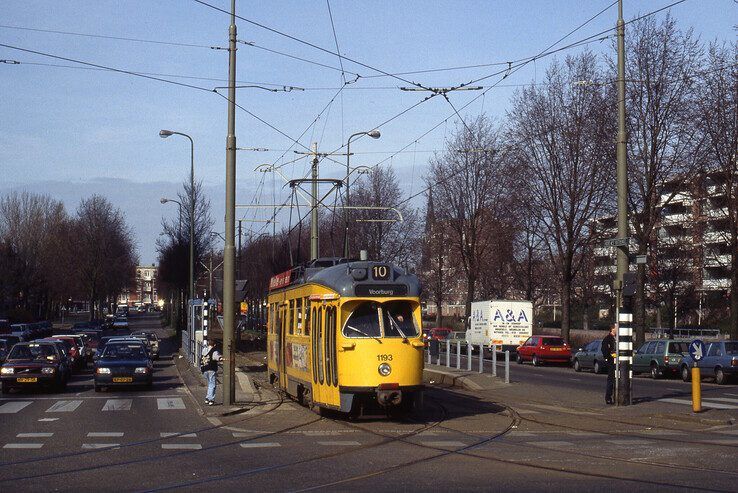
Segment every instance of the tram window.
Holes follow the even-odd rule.
[[[322,344],[325,333],[322,326],[323,318],[322,310],[318,308],[317,313],[317,319],[316,323],[317,329],[317,337],[318,359],[318,378],[320,383],[323,384],[324,382],[324,362],[325,356],[323,350],[323,344]]]
[[[302,334],[303,330],[303,301],[301,297],[296,300],[296,309],[295,313],[296,313],[295,317],[296,321],[296,334]]]
[[[405,301],[393,301],[382,304],[384,333],[386,337],[414,337],[418,335],[417,328],[413,320],[412,305]]]
[[[288,315],[288,332],[291,336],[294,332],[294,327],[295,323],[294,316],[294,300],[290,300],[289,302]]]
[[[305,316],[304,335],[309,336],[311,332],[311,306],[309,300],[305,299]]]
[[[360,338],[367,337],[374,338],[381,337],[381,333],[379,321],[379,305],[375,302],[363,302],[356,307],[352,312],[342,330],[344,337],[353,338]]]
[[[318,364],[317,349],[317,343],[318,345],[317,337],[314,337],[312,343],[312,352],[311,356],[313,373],[313,379],[314,383],[318,382],[317,368]],[[317,319],[316,316],[316,310],[313,306],[311,310],[312,331],[314,335],[317,335],[315,323],[316,324]]]

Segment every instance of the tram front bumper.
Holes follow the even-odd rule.
[[[400,386],[395,384],[382,384],[375,387],[340,387],[341,412],[348,412],[352,409],[353,403],[356,398],[368,398],[371,400],[376,400],[376,403],[383,407],[392,407],[400,405],[405,398],[423,390],[423,385]]]

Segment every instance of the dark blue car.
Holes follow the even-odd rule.
[[[698,362],[698,366],[701,370],[701,377],[714,377],[716,383],[721,385],[727,383],[728,379],[738,377],[738,341],[732,340],[720,341],[708,343],[705,356]],[[685,382],[691,380],[691,369],[694,365],[694,361],[688,353],[682,361],[681,372],[682,378]]]
[[[151,387],[152,381],[153,365],[144,344],[139,341],[110,341],[106,346],[95,363],[94,388],[97,393],[104,387],[119,386],[144,386]]]

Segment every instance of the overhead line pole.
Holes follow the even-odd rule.
[[[224,357],[223,402],[227,407],[235,402],[235,355],[233,345],[233,338],[235,323],[235,237],[236,142],[235,130],[236,76],[236,49],[237,29],[235,23],[235,0],[231,0],[231,23],[229,27],[229,72],[228,95],[228,124],[226,148],[225,235],[224,253],[223,312],[223,353]]]
[[[318,163],[317,142],[315,142],[311,145],[312,163],[312,191],[310,199],[311,207],[311,260],[317,259],[319,255],[318,213],[317,205],[318,183]]]

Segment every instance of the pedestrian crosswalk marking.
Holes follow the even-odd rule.
[[[4,404],[0,405],[0,414],[9,414],[16,413],[23,409],[32,403],[32,401],[11,401],[13,402],[8,402]]]
[[[708,442],[712,444],[731,445],[738,445],[738,439],[713,439],[709,440],[705,440]]]
[[[249,442],[245,443],[241,443],[240,446],[243,448],[267,448],[280,447],[282,444],[275,442]]]
[[[727,402],[731,403],[738,404],[738,399],[734,398],[728,398],[714,397],[710,397],[709,400],[714,401]]]
[[[83,449],[101,449],[105,448],[116,447],[120,445],[119,443],[83,443],[82,446]]]
[[[116,437],[121,437],[125,434],[122,432],[89,432],[88,434],[87,432],[87,437],[107,438]]]
[[[50,433],[41,432],[37,433],[19,433],[15,436],[18,438],[45,438],[52,437],[54,433]]]
[[[539,441],[535,442],[527,442],[527,444],[532,445],[541,446],[564,447],[569,447],[575,445],[571,442],[565,441]]]
[[[636,445],[643,445],[650,444],[654,443],[654,440],[640,439],[634,438],[636,439],[610,439],[605,441],[610,444],[619,445],[629,446]]]
[[[60,418],[42,418],[37,420],[39,422],[53,422],[58,420]]]
[[[9,443],[3,446],[4,449],[39,449],[43,447],[44,443]]]
[[[458,441],[425,441],[420,443],[421,445],[431,447],[463,447],[467,445],[462,442]]]
[[[196,438],[196,433],[190,433],[184,434],[173,432],[161,432],[160,435],[161,438],[167,438],[171,437],[182,438]]]
[[[203,449],[201,444],[187,443],[164,443],[166,444],[161,444],[161,448],[164,449],[197,450]]]
[[[357,441],[320,441],[316,443],[319,445],[328,446],[358,446],[361,444]]]
[[[58,412],[73,412],[82,404],[83,400],[60,400],[46,410],[47,413]]]
[[[157,405],[159,410],[182,409],[186,409],[182,398],[158,398],[157,401]]]
[[[738,402],[733,405],[719,403],[710,401],[718,398],[711,398],[711,400],[702,399],[702,406],[707,408],[722,409],[738,409]],[[657,401],[678,404],[692,405],[692,401],[688,399],[665,398],[661,399]]]
[[[132,399],[108,399],[102,409],[102,411],[130,411],[132,403]]]

